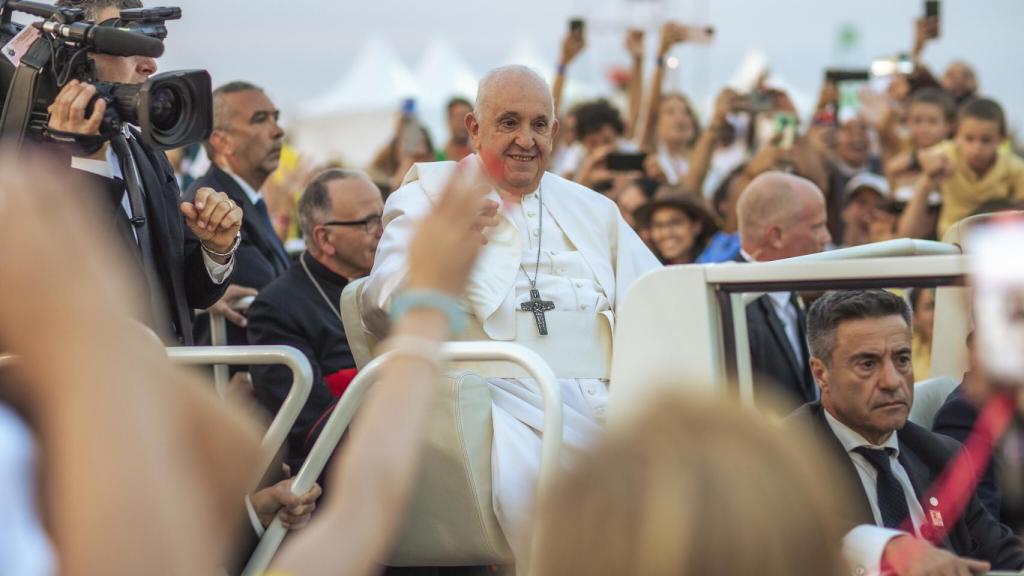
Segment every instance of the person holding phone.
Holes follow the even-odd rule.
[[[428,162],[436,160],[436,153],[428,130],[417,119],[415,100],[408,99],[402,103],[402,107],[397,118],[395,134],[391,139],[377,154],[369,170],[371,178],[389,191],[397,189],[406,173],[412,165],[418,162]]]
[[[627,186],[629,181],[643,175],[645,154],[637,151],[632,143],[623,140],[625,125],[619,112],[611,103],[604,99],[600,99],[579,105],[574,110],[577,136],[585,154],[584,160],[572,179],[587,187],[613,196]]]
[[[956,134],[953,140],[944,142],[919,154],[922,174],[900,220],[899,232],[902,237],[925,237],[929,232],[928,205],[931,192],[940,191],[942,198],[942,205],[938,221],[937,235],[940,239],[952,225],[971,214],[986,203],[1003,200],[1018,201],[1024,198],[1024,160],[1003,144],[1007,136],[1006,120],[1002,107],[992,99],[980,98],[968,102],[959,109]]]
[[[661,28],[655,69],[651,79],[651,91],[639,124],[642,128],[637,133],[641,146],[653,152],[658,157],[658,165],[667,183],[674,185],[681,183],[689,170],[690,155],[701,132],[700,124],[693,107],[687,97],[682,92],[663,93],[663,82],[669,54],[673,47],[682,43],[709,43],[714,30],[696,28],[674,21],[667,21]]]

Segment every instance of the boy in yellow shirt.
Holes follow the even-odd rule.
[[[1024,161],[1003,144],[1007,136],[1004,112],[998,103],[988,98],[977,98],[962,105],[958,114],[958,126],[954,140],[941,143],[919,155],[922,174],[915,187],[914,194],[901,217],[899,231],[902,236],[923,237],[928,235],[926,220],[928,194],[937,189],[941,191],[942,207],[938,223],[938,239],[942,238],[948,228],[960,220],[970,215],[986,203],[1003,200],[1024,200]]]

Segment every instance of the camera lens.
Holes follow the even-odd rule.
[[[160,130],[170,130],[174,127],[181,115],[181,100],[177,91],[170,86],[162,86],[151,94],[149,115],[154,127]]]

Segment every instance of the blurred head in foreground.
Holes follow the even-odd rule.
[[[734,405],[668,394],[649,404],[629,425],[612,430],[595,452],[584,457],[570,474],[560,479],[541,504],[533,572],[538,576],[571,574],[668,576],[726,574],[780,575],[848,573],[840,558],[841,529],[834,503],[840,501],[817,446],[791,434],[784,436],[782,431],[751,411],[742,411]]]

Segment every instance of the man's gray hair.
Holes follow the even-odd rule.
[[[232,81],[217,88],[212,92],[213,114],[213,128],[219,130],[226,130],[229,126],[230,111],[228,108],[224,96],[237,93],[250,91],[263,92],[262,88],[254,84],[244,81]]]
[[[300,199],[298,205],[299,225],[307,248],[315,248],[313,231],[316,226],[328,220],[333,210],[332,200],[328,190],[328,185],[331,181],[354,179],[364,179],[372,183],[367,174],[359,170],[336,168],[332,168],[319,173],[307,186]]]
[[[58,0],[55,5],[59,7],[70,8],[79,8],[84,11],[86,19],[93,21],[97,20],[100,12],[110,7],[115,7],[119,10],[139,8],[143,7],[141,0]]]
[[[807,335],[811,355],[830,365],[836,345],[836,336],[839,325],[844,321],[866,319],[872,319],[899,315],[906,323],[909,332],[911,324],[911,311],[906,301],[901,297],[886,290],[877,289],[865,290],[840,290],[827,292],[813,303],[807,313]]]

